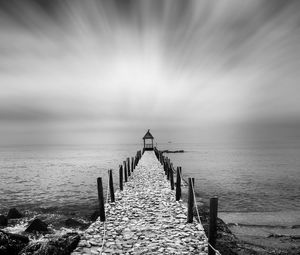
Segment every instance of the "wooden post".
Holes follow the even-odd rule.
[[[123,161],[124,168],[124,172],[125,182],[129,181],[128,180],[127,176],[127,172],[126,161]]]
[[[115,203],[113,202],[115,202],[115,197],[113,183],[113,179],[112,170],[109,170],[109,186],[110,192],[111,202]]]
[[[171,163],[170,172],[170,180],[171,190],[174,190],[174,176],[173,167]]]
[[[130,165],[130,158],[127,158],[127,162],[126,160],[127,164],[128,176],[132,175],[131,174]]]
[[[181,167],[177,167],[176,183],[176,201],[179,201],[181,198]]]
[[[209,225],[208,238],[208,242],[209,242],[211,246],[215,248],[216,244],[217,230],[217,220],[218,202],[218,198],[216,197],[212,197],[214,198],[210,198],[210,202],[209,221]],[[215,255],[215,252],[209,245],[208,250],[208,254],[211,255]]]
[[[170,162],[168,157],[167,160],[167,179],[170,180]]]
[[[134,165],[136,169],[137,163],[137,157],[136,155],[134,162]]]
[[[121,191],[123,191],[123,169],[122,165],[120,165],[119,170],[119,186]]]
[[[189,191],[188,192],[188,208],[187,223],[192,223],[193,221],[193,215],[194,199],[193,191],[194,183],[194,178],[188,178]]]
[[[134,157],[131,157],[131,170],[133,173],[134,167]]]
[[[97,177],[97,181],[98,195],[99,207],[100,221],[104,222],[105,220],[105,212],[104,201],[103,192],[102,179],[100,176],[98,179]]]

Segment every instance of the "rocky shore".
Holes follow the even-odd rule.
[[[72,255],[87,254],[203,254],[207,254],[207,245],[203,228],[195,221],[191,224],[186,223],[187,215],[186,217],[187,209],[184,203],[175,201],[175,192],[171,190],[169,182],[166,180],[162,166],[156,158],[153,152],[146,151],[140,161],[129,180],[124,187],[125,190],[116,192],[116,203],[106,203],[106,222],[100,222],[99,219],[90,226],[81,236],[81,240]]]
[[[76,247],[80,239],[79,233],[74,232],[70,232],[59,236],[55,235],[45,222],[37,218],[36,218],[29,222],[26,228],[20,234],[10,233],[4,230],[0,230],[0,255],[37,255],[35,254],[44,255],[69,255]],[[7,216],[1,215],[0,220],[0,226],[4,228],[7,227],[9,222],[18,220],[23,218],[23,214],[19,212],[16,208],[11,208],[7,214]]]
[[[37,255],[35,254],[43,255],[69,255],[76,247],[80,239],[79,234],[75,232],[73,233],[68,233],[58,237],[48,238],[40,238],[36,240],[32,239],[30,240],[28,236],[24,235],[10,233],[0,230],[0,255]]]
[[[252,237],[242,239],[235,235],[230,229],[230,228],[222,219],[218,218],[217,221],[217,240],[216,247],[219,252],[223,255],[296,255],[300,254],[300,239],[298,236],[294,237],[294,236],[289,237],[283,236],[270,236],[265,238],[259,237]],[[204,228],[206,235],[208,235],[209,210],[209,206],[204,201],[198,201],[198,210],[200,214],[202,224]],[[194,215],[196,219],[196,212],[194,209]]]

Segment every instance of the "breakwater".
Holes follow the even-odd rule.
[[[119,183],[120,189],[114,192],[112,178],[109,178],[109,192],[105,195],[101,192],[102,184],[102,179],[98,180],[100,211],[100,217],[82,234],[80,243],[73,253],[74,255],[83,254],[207,254],[209,250],[215,252],[212,248],[208,246],[208,240],[200,222],[193,220],[191,212],[194,196],[189,197],[188,208],[180,199],[179,189],[178,183],[181,183],[180,173],[175,183],[172,168],[168,172],[166,168],[169,162],[157,150],[153,151],[145,151],[142,157],[140,152],[134,159],[125,161],[123,166],[120,166],[120,179]],[[189,183],[193,188],[193,182],[189,179]],[[176,192],[173,188],[177,185]],[[123,179],[125,182],[123,186]]]

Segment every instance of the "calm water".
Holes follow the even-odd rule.
[[[237,143],[233,144],[229,143],[217,144],[169,144],[162,146],[165,148],[184,149],[187,153],[168,154],[175,166],[182,166],[184,177],[195,177],[195,187],[199,196],[207,199],[215,195],[219,197],[219,215],[226,223],[233,223],[231,229],[233,232],[241,238],[244,236],[253,236],[267,237],[271,234],[292,235],[300,235],[300,144],[298,140],[286,142],[267,142],[257,141],[254,143]]]
[[[14,207],[37,212],[48,212],[62,214],[71,214],[79,216],[83,216],[91,214],[97,205],[97,190],[96,181],[97,177],[103,177],[103,186],[106,187],[107,183],[107,169],[114,169],[117,175],[118,166],[127,158],[135,155],[137,150],[142,147],[139,145],[107,145],[91,146],[83,145],[81,146],[54,146],[46,148],[35,147],[11,148],[1,148],[0,155],[0,173],[1,177],[0,182],[0,212],[5,213],[9,208]]]
[[[184,149],[186,153],[176,154],[168,154],[175,166],[182,166],[184,177],[196,177],[195,185],[199,196],[208,198],[214,195],[219,195],[220,210],[227,221],[243,223],[242,220],[249,219],[247,224],[288,224],[295,225],[300,224],[299,214],[300,210],[300,144],[269,143],[245,144],[179,144],[158,144],[159,149]],[[129,145],[110,145],[54,146],[46,148],[31,147],[13,148],[0,148],[0,213],[6,213],[8,208],[15,207],[34,213],[38,213],[62,215],[84,217],[92,213],[97,205],[96,178],[102,176],[106,187],[107,170],[111,168],[117,172],[118,165],[128,157],[134,156],[137,150],[141,149],[141,145],[133,144]],[[270,221],[270,217],[261,222],[261,215],[265,211],[264,215],[279,214]],[[279,217],[284,213],[286,221],[287,214],[291,221],[285,222]]]
[[[176,165],[182,166],[184,177],[194,177],[197,190],[205,197],[210,197],[216,194],[220,199],[220,207],[221,211],[235,212],[287,211],[300,211],[300,146],[289,146],[282,144],[261,144],[242,146],[222,145],[200,144],[172,144],[168,147],[184,149],[187,153],[173,154],[168,154],[175,166]]]

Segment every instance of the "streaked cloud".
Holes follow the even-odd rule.
[[[69,132],[98,132],[100,136],[110,130],[116,131],[155,128],[158,132],[165,130],[176,133],[178,128],[201,128],[205,126],[219,126],[238,123],[282,123],[299,121],[300,97],[299,79],[300,53],[300,2],[279,0],[271,1],[258,0],[250,1],[226,0],[217,2],[196,0],[156,1],[132,1],[128,0],[108,1],[62,1],[54,0],[9,1],[1,0],[0,5],[0,110],[1,134],[6,137],[21,133],[55,134],[60,137]]]

